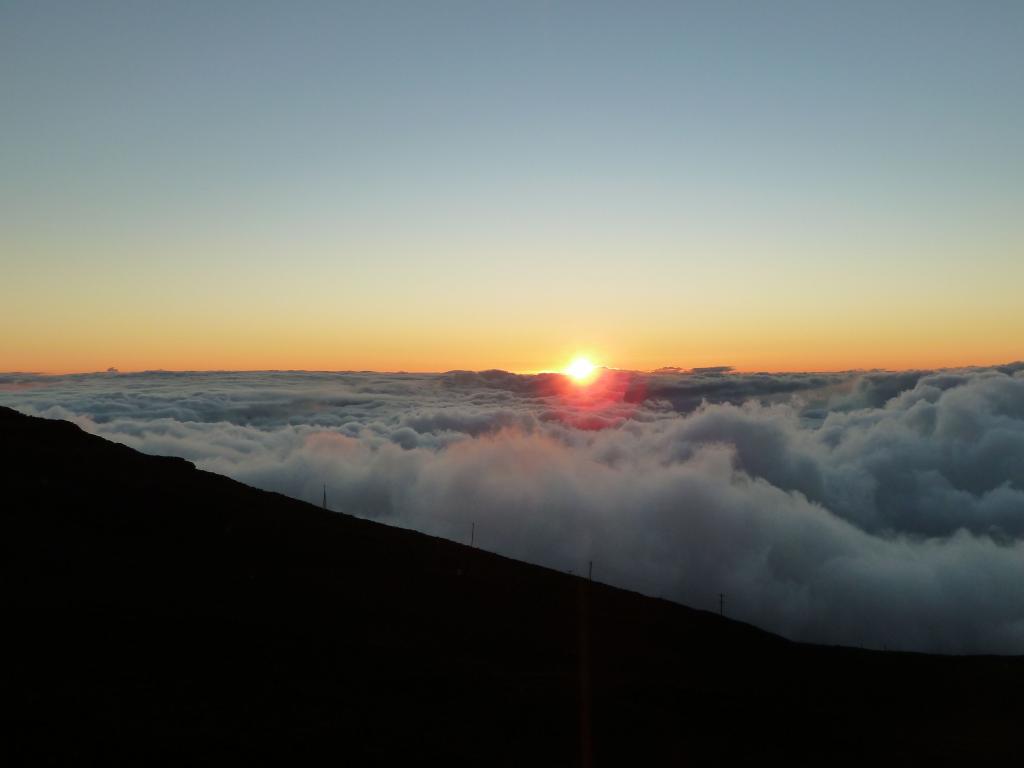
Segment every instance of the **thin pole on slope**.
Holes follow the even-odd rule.
[[[591,560],[589,561],[588,572],[588,580],[592,582],[593,565],[593,561]]]
[[[724,593],[719,593],[719,608],[720,616],[724,616]]]
[[[475,522],[471,522],[471,539],[470,543],[471,549],[474,545],[475,537]]]
[[[326,484],[324,484],[323,489],[323,507],[326,511],[327,507],[326,486]]]

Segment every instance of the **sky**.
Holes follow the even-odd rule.
[[[962,653],[1023,653],[1024,634],[1024,363],[989,368],[933,371],[809,374],[748,374],[714,371],[643,374],[604,370],[590,385],[575,385],[559,374],[519,375],[499,371],[426,374],[267,372],[97,374],[54,376],[0,374],[0,403],[32,414],[72,420],[88,431],[152,454],[183,456],[198,467],[320,505],[325,488],[330,509],[467,543],[504,555],[583,575],[592,560],[596,580],[714,611],[723,592],[728,616],[801,640],[889,649]]]
[[[1024,357],[1024,247],[1024,4],[1017,2],[347,2],[32,2],[0,2],[0,370],[56,373],[118,369],[508,370],[521,372],[560,369],[575,353],[623,369],[730,365],[748,371],[926,368],[1003,363]]]

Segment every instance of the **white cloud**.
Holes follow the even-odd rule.
[[[89,430],[148,452],[185,456],[201,467],[296,497],[318,502],[325,481],[332,508],[465,541],[474,522],[480,546],[579,574],[592,559],[599,579],[710,609],[724,591],[729,614],[798,639],[924,650],[1024,652],[1024,391],[1024,371],[1009,365],[1001,369],[857,375],[617,374],[598,402],[559,393],[558,380],[493,372],[440,375],[320,374],[155,374],[67,377],[28,387],[8,376],[0,401],[43,416],[72,418]]]

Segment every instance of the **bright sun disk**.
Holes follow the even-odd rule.
[[[591,361],[584,357],[577,357],[571,361],[564,371],[566,375],[572,379],[577,383],[584,383],[590,379],[594,374],[596,370],[596,366]]]

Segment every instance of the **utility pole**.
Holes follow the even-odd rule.
[[[588,578],[589,581],[592,581],[593,565],[593,560],[589,561]]]
[[[724,616],[724,593],[719,593],[719,606],[720,616]]]
[[[475,522],[471,522],[471,539],[470,544],[471,548],[474,547],[475,535]]]
[[[324,484],[323,489],[323,507],[326,511],[327,507],[326,486],[326,484]]]

